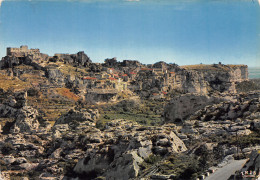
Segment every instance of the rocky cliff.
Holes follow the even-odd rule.
[[[228,65],[218,64],[214,64],[212,65],[199,65],[183,66],[183,68],[192,73],[199,73],[197,74],[208,83],[208,90],[216,90],[220,92],[228,92],[235,93],[236,91],[235,85],[236,83],[248,80],[248,67],[245,65]]]
[[[1,117],[14,117],[14,121],[10,127],[10,131],[6,132],[1,136],[0,147],[1,167],[5,167],[7,171],[15,168],[17,172],[28,172],[23,174],[33,178],[40,177],[57,178],[65,175],[64,179],[68,179],[77,177],[82,178],[93,179],[99,177],[104,177],[108,179],[124,179],[135,178],[142,174],[142,163],[146,160],[153,156],[167,156],[173,153],[180,153],[187,150],[185,145],[174,132],[176,126],[172,125],[167,125],[160,127],[142,126],[137,123],[125,120],[114,120],[106,123],[105,129],[101,130],[96,128],[96,122],[99,116],[98,110],[92,109],[72,109],[57,119],[53,127],[46,121],[37,117],[38,113],[36,110],[26,105],[26,97],[24,93],[18,93],[14,96],[10,96],[9,100],[0,105],[1,109]],[[12,174],[12,172],[4,171],[8,174]]]
[[[232,65],[202,65],[186,66],[180,67],[176,65],[159,62],[155,64],[148,68],[142,68],[138,72],[133,84],[137,86],[136,91],[146,97],[152,96],[152,94],[157,93],[165,92],[171,94],[178,92],[185,93],[193,93],[206,94],[214,92],[226,92],[235,93],[236,89],[235,85],[239,82],[248,80],[247,66],[239,65],[236,66]]]

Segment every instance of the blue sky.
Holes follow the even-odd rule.
[[[170,63],[176,63],[180,65],[201,63],[208,64],[221,62],[227,64],[247,64],[252,67],[260,65],[260,6],[256,0],[130,0],[72,0],[66,1],[60,0],[52,1],[32,0],[28,1],[18,0],[6,0],[2,2],[0,9],[0,57],[5,56],[6,47],[18,47],[25,44],[32,48],[40,48],[41,52],[51,55],[55,53],[75,53],[82,50],[95,62],[102,62],[106,58],[117,57],[120,61],[126,59],[135,59],[147,64],[159,61],[164,61]]]

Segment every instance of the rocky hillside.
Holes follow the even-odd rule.
[[[23,93],[18,93],[0,105],[1,109],[1,118],[11,118],[13,121],[4,125],[1,137],[0,150],[2,175],[7,177],[12,176],[29,177],[33,179],[39,177],[40,179],[66,176],[65,179],[79,177],[83,177],[89,179],[93,179],[101,176],[110,179],[126,179],[138,177],[142,172],[141,164],[147,159],[152,156],[164,156],[168,154],[183,152],[187,150],[185,144],[176,135],[173,131],[175,126],[164,126],[160,127],[142,126],[134,122],[123,120],[115,120],[107,123],[105,129],[101,130],[96,128],[96,122],[99,117],[98,110],[87,109],[85,110],[72,110],[58,118],[53,126],[45,120],[38,117],[37,110],[31,107],[26,105],[26,95]]]
[[[41,53],[29,54],[35,50],[16,53],[11,52],[0,61],[0,179],[57,179],[112,179],[116,180],[127,179],[196,179],[206,173],[210,167],[215,166],[219,167],[235,158],[247,157],[250,152],[258,147],[260,141],[259,90],[258,81],[248,80],[247,65],[225,65],[221,64],[181,66],[160,62],[150,65],[146,65],[137,61],[126,60],[119,62],[115,58],[107,59],[102,63],[95,63],[83,52],[72,54],[57,54],[50,56]]]
[[[4,57],[0,62],[0,74],[27,82],[32,86],[42,88],[46,88],[46,86],[59,88],[63,87],[71,89],[71,91],[83,99],[98,101],[106,101],[118,99],[118,93],[122,91],[130,91],[136,93],[142,98],[148,98],[153,99],[164,98],[179,93],[193,93],[206,94],[214,92],[229,92],[236,93],[236,83],[248,80],[248,69],[246,65],[225,65],[221,64],[185,66],[181,67],[175,64],[168,64],[164,62],[160,62],[150,65],[141,64],[137,61],[125,60],[122,62],[117,61],[116,58],[106,59],[104,63],[93,63],[89,57],[83,52],[79,52],[75,54],[57,54],[50,56],[41,53],[33,54],[24,54],[11,53]],[[34,76],[34,82],[32,78]]]

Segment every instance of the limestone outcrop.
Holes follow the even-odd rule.
[[[91,63],[92,63],[91,59],[83,52],[85,51],[81,51],[76,54],[55,54],[51,60],[52,61],[56,62],[57,61],[61,61],[65,63],[66,65],[66,63],[75,65],[80,66],[87,66]]]
[[[99,176],[109,179],[128,179],[138,177],[142,172],[141,164],[152,156],[158,156],[167,157],[169,154],[187,151],[185,144],[176,135],[173,131],[175,131],[175,126],[170,124],[160,127],[148,127],[142,126],[134,122],[123,120],[114,120],[106,124],[106,127],[103,131],[86,122],[95,122],[95,116],[89,117],[85,114],[76,110],[74,110],[61,117],[59,121],[50,129],[46,131],[34,131],[31,126],[31,132],[27,132],[26,126],[19,126],[21,130],[18,132],[0,137],[0,156],[4,161],[4,166],[15,166],[17,170],[29,170],[36,173],[38,172],[45,173],[37,176],[38,177],[48,175],[50,177],[59,177],[65,174],[65,179],[79,177],[87,177],[93,179]],[[89,113],[97,114],[97,110],[89,110]],[[73,168],[68,172],[64,165],[65,163],[67,167]],[[22,132],[22,127],[26,130]],[[36,158],[41,158],[40,162]]]
[[[14,119],[14,123],[10,130],[11,130],[12,133],[20,133],[25,132],[29,133],[37,131],[40,125],[37,119],[38,114],[37,110],[31,107],[26,105],[26,99],[27,93],[25,92],[18,92],[13,95],[14,96],[10,96],[2,103],[4,104],[0,104],[0,117],[6,118],[10,118]]]
[[[94,110],[90,109],[86,110],[75,110],[71,109],[68,113],[60,117],[55,123],[55,125],[62,124],[68,124],[78,122],[78,123],[82,122],[86,123],[87,121],[89,124],[89,126],[93,126],[93,128],[96,124],[96,121],[99,116],[99,114],[98,110]]]
[[[132,83],[134,86],[133,90],[142,96],[147,97],[151,97],[155,94],[161,93],[161,91],[164,95],[168,94],[185,93],[189,93],[208,94],[214,92],[225,92],[236,93],[236,89],[235,85],[236,83],[248,80],[248,75],[247,66],[239,65],[237,66],[217,64],[211,65],[199,65],[185,66],[181,67],[175,64],[167,64],[163,62],[159,62],[152,65],[148,65],[139,69],[135,78]]]
[[[36,132],[38,129],[40,124],[39,123],[37,119],[38,111],[35,109],[29,106],[24,106],[23,108],[19,109],[15,118],[15,123],[11,130],[12,133],[26,132],[29,133]]]
[[[61,86],[61,87],[64,86],[65,82],[65,80],[66,76],[58,69],[54,67],[48,67],[46,71],[46,77],[48,78],[51,83]]]
[[[254,130],[260,128],[260,120],[259,122],[260,115],[259,110],[260,112],[260,99],[253,96],[247,96],[243,99],[244,95],[238,97],[239,101],[227,101],[216,104],[206,106],[195,112],[184,121],[181,130],[181,134],[177,134],[183,141],[187,140],[187,135],[189,135],[196,139],[204,137],[232,135],[248,135]]]

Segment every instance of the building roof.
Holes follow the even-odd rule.
[[[118,80],[112,77],[109,77],[109,80]]]

